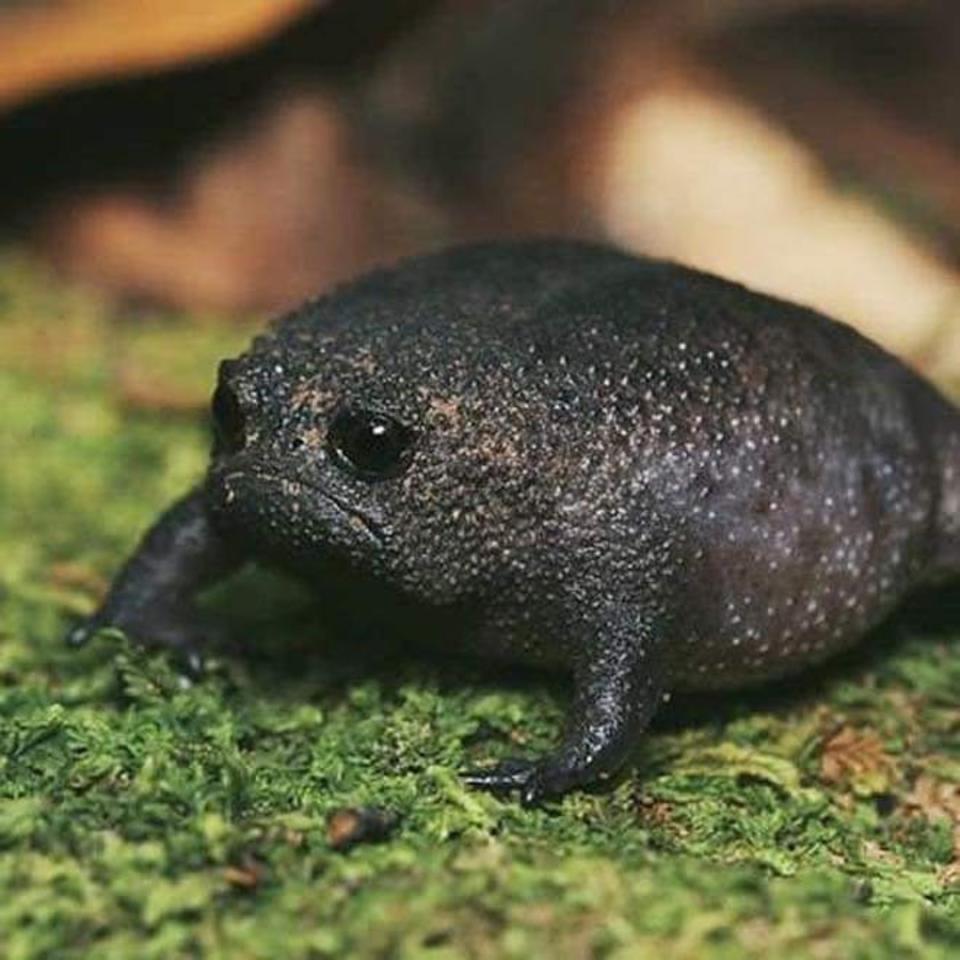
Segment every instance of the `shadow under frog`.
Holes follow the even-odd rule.
[[[205,638],[193,597],[251,560],[266,562],[310,584],[334,629],[415,632],[444,650],[564,669],[573,676],[574,694],[565,734],[554,752],[469,774],[470,784],[518,792],[527,803],[609,779],[619,771],[657,710],[675,691],[728,689],[792,674],[852,645],[913,590],[957,572],[960,516],[960,418],[951,406],[907,368],[848,328],[817,314],[688,269],[581,243],[531,240],[460,248],[371,274],[282,318],[241,357],[222,363],[213,405],[215,440],[207,478],[159,519],[120,573],[100,610],[70,635],[78,643],[104,625],[196,658]]]

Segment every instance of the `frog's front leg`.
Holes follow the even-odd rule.
[[[134,639],[149,645],[169,648],[176,652],[192,671],[202,669],[201,648],[211,632],[194,605],[196,594],[239,568],[245,560],[234,544],[226,540],[211,524],[202,488],[196,489],[167,510],[147,533],[115,579],[103,603],[94,614],[68,632],[67,643],[78,646],[83,644],[98,630],[105,627],[119,628]]]
[[[521,801],[528,806],[574,789],[610,780],[622,769],[663,698],[665,679],[658,634],[655,626],[631,608],[622,608],[609,620],[595,627],[596,632],[587,639],[574,670],[574,695],[563,738],[558,749],[538,758],[508,760],[492,768],[463,775],[469,785],[494,791],[520,791]]]

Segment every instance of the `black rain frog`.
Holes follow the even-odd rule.
[[[283,568],[312,585],[331,623],[343,629],[412,630],[429,641],[503,660],[534,662],[572,671],[575,692],[566,732],[555,751],[468,776],[471,784],[519,792],[528,803],[610,777],[620,769],[659,705],[675,690],[731,687],[787,674],[852,645],[912,589],[959,570],[960,420],[952,407],[903,365],[847,327],[813,312],[688,269],[580,243],[539,241],[458,248],[369,275],[282,318],[241,357],[222,363],[213,402],[216,436],[208,474],[201,484],[162,516],[118,576],[100,611],[70,635],[78,643],[106,624],[193,657],[204,639],[193,596],[251,559]]]

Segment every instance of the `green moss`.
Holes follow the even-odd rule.
[[[529,810],[463,789],[455,771],[488,758],[550,744],[562,713],[564,690],[548,677],[497,675],[465,663],[434,664],[381,651],[343,651],[324,639],[322,620],[298,589],[267,575],[249,574],[211,600],[247,652],[221,660],[203,683],[187,686],[162,657],[146,655],[108,634],[80,653],[64,650],[60,639],[70,618],[90,610],[111,573],[159,508],[190,484],[203,468],[207,443],[202,416],[186,414],[208,391],[215,358],[241,348],[250,325],[112,315],[95,298],[60,285],[12,252],[0,257],[0,544],[0,957],[140,957],[639,957],[669,950],[671,957],[950,957],[960,955],[960,892],[949,786],[960,781],[960,658],[950,628],[914,630],[792,685],[746,696],[696,700],[680,707],[643,744],[636,773],[606,795],[574,795],[552,810]],[[400,814],[400,827],[387,842],[336,853],[325,839],[328,812],[347,805],[376,805]],[[159,388],[134,394],[117,358],[133,364]]]

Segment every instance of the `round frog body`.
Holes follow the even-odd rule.
[[[205,634],[193,606],[193,596],[251,559],[284,569],[311,584],[335,629],[405,632],[490,657],[561,667],[574,675],[574,700],[565,734],[554,752],[468,775],[477,786],[518,790],[528,803],[615,775],[661,702],[674,690],[737,686],[790,673],[855,643],[913,588],[958,570],[960,423],[956,412],[931,386],[849,328],[813,312],[689,269],[579,242],[533,241],[472,246],[417,259],[369,275],[282,318],[242,356],[222,363],[212,406],[216,440],[204,481],[160,518],[118,576],[101,609],[71,635],[79,643],[105,624],[195,657]]]

